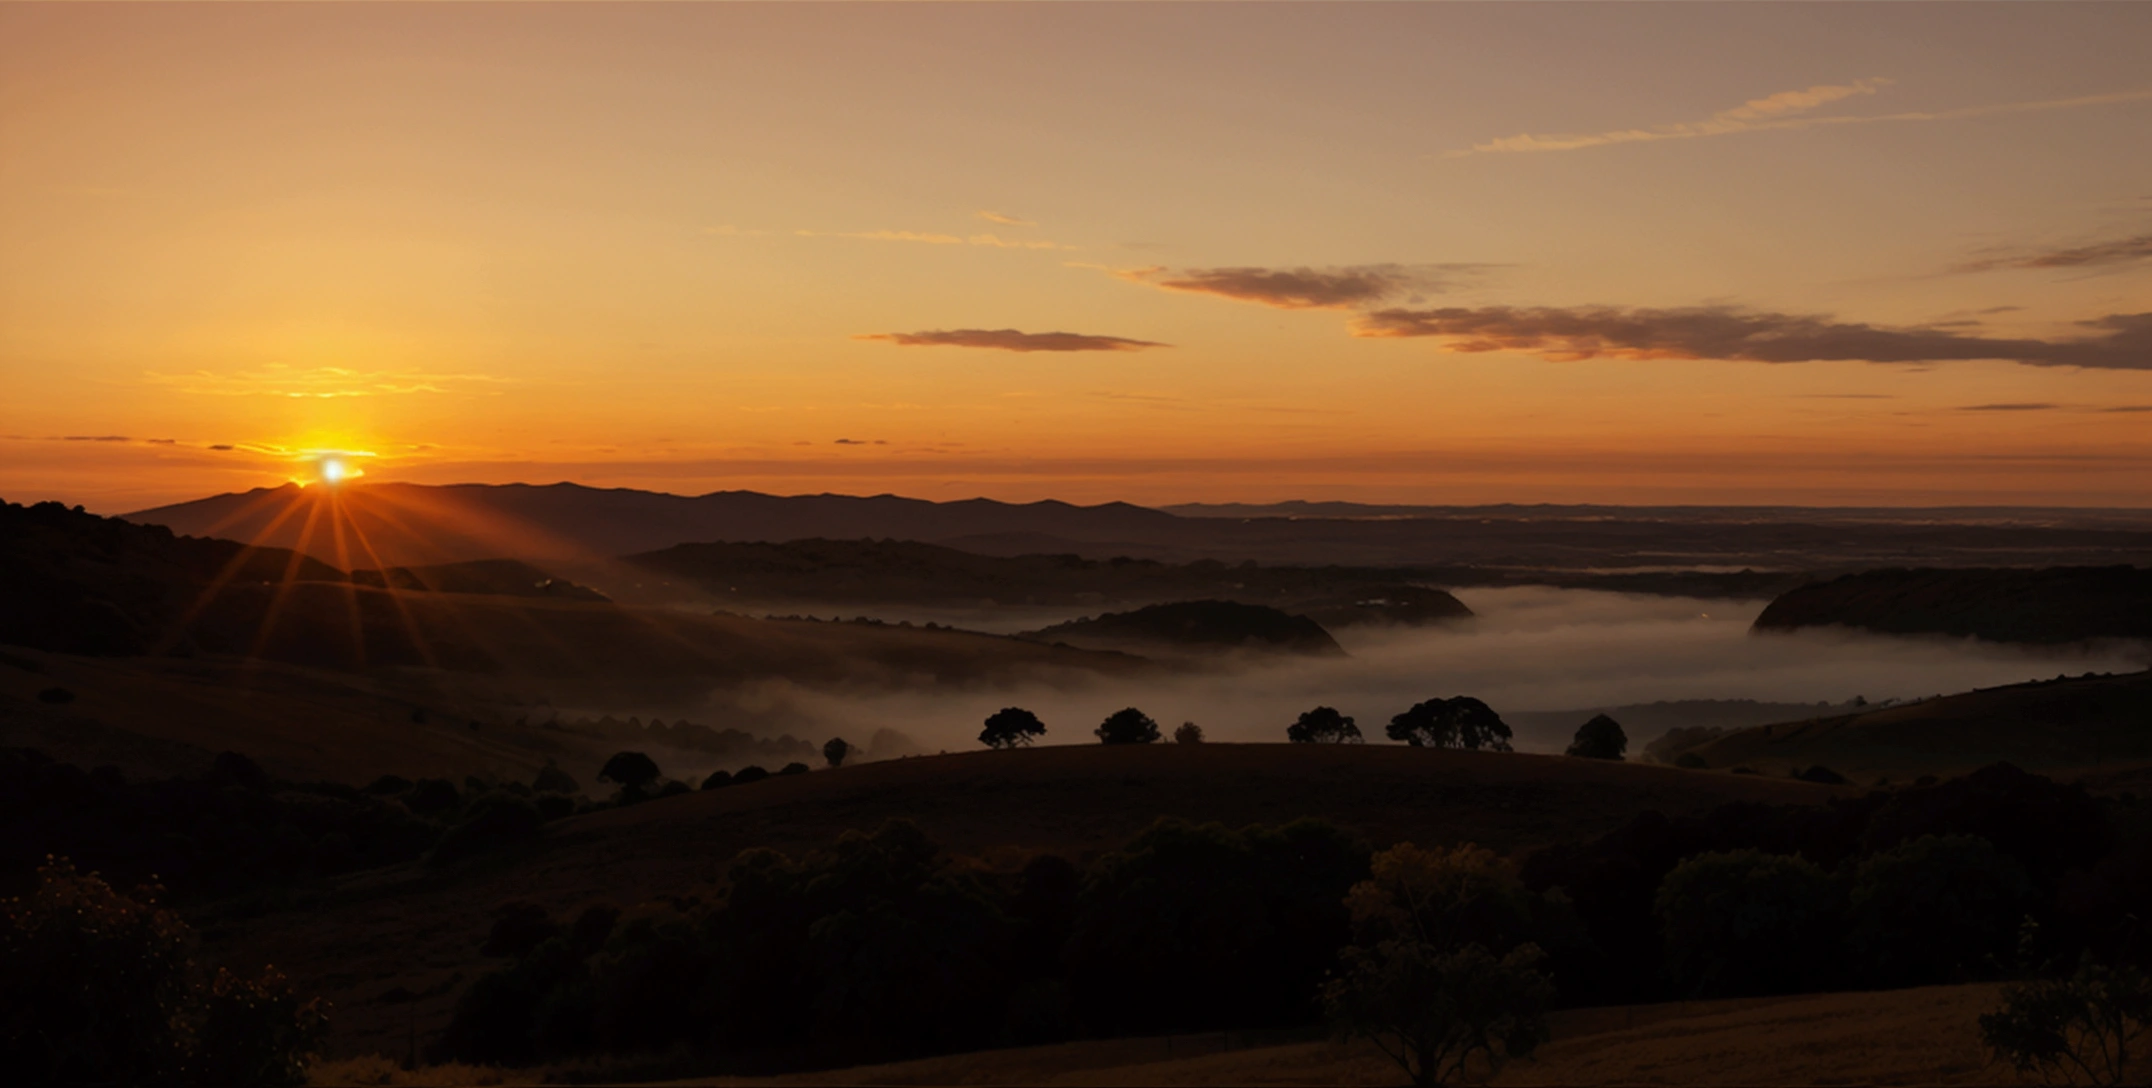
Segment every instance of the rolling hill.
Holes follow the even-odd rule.
[[[1860,572],[1794,589],[1775,599],[1753,624],[1758,632],[1837,625],[1893,634],[1937,634],[2002,642],[2063,643],[2099,639],[2152,639],[2152,568],[2116,566],[2033,569],[1889,569]]]
[[[2049,774],[2092,768],[2152,764],[2152,671],[2120,675],[2063,677],[1812,719],[1738,729],[1685,748],[1714,768],[1746,766],[1771,775],[1818,764],[1863,780],[1885,775],[1900,780],[1924,774],[1949,775],[1998,761]]]

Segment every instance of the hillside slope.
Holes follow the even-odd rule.
[[[410,868],[363,875],[304,909],[206,920],[238,961],[276,963],[304,990],[328,996],[339,1008],[335,1053],[402,1053],[408,1031],[426,1034],[444,1024],[459,988],[486,965],[477,952],[498,903],[526,899],[559,914],[602,900],[629,905],[660,895],[687,895],[713,886],[739,851],[759,845],[796,853],[822,846],[847,829],[872,829],[893,816],[913,820],[948,853],[1015,865],[1036,851],[1082,858],[1113,848],[1162,815],[1239,825],[1317,816],[1348,826],[1379,846],[1407,839],[1425,844],[1476,841],[1507,852],[1608,831],[1645,809],[1688,815],[1734,800],[1818,804],[1842,792],[1805,783],[1556,757],[1407,748],[1396,746],[1209,745],[1084,745],[913,758],[787,777],[576,817],[550,825],[538,843],[493,860],[445,870]]]
[[[1324,627],[1312,619],[1266,606],[1216,600],[1200,600],[1153,605],[1123,613],[1109,613],[1050,626],[1022,636],[1039,641],[1089,647],[1176,651],[1183,653],[1251,652],[1341,656],[1345,653]]]
[[[1864,780],[1881,774],[1901,779],[1925,774],[1946,775],[2006,761],[2028,770],[2051,772],[2152,762],[2152,671],[2119,675],[2064,678],[1976,691],[1854,713],[1736,730],[1687,749],[1716,769],[1745,765],[1769,774],[1820,764]]]
[[[1889,569],[1862,572],[1796,588],[1775,599],[1754,622],[1757,632],[1835,625],[1893,634],[1937,634],[2002,642],[2063,643],[2095,639],[2152,639],[2152,568],[2116,566],[2033,569]]]

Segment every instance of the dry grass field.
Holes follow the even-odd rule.
[[[2011,1068],[1990,1062],[1977,1037],[1977,1017],[1999,1003],[1995,985],[1964,985],[1866,993],[1841,993],[1564,1011],[1550,1017],[1554,1038],[1533,1060],[1509,1064],[1491,1083],[1498,1086],[1647,1085],[1963,1085],[2019,1083]],[[914,1061],[772,1077],[705,1078],[667,1082],[678,1085],[784,1088],[831,1085],[1178,1085],[1378,1086],[1406,1084],[1399,1070],[1370,1046],[1313,1039],[1268,1044],[1229,1033],[1071,1043],[946,1056]],[[364,1060],[325,1064],[316,1071],[314,1084],[516,1084],[517,1072],[447,1067],[404,1074]]]
[[[949,854],[991,867],[1014,867],[1040,851],[1081,858],[1115,847],[1161,815],[1240,825],[1318,815],[1353,829],[1376,845],[1473,841],[1507,852],[1605,831],[1646,809],[1689,814],[1737,799],[1818,804],[1841,791],[1790,781],[1541,756],[1367,746],[1218,745],[1135,747],[1074,746],[913,758],[814,773],[661,800],[557,822],[537,842],[502,855],[440,870],[417,865],[356,875],[330,891],[271,911],[213,911],[199,921],[216,952],[237,962],[270,962],[338,1005],[335,1054],[405,1053],[413,1033],[422,1039],[443,1025],[461,987],[491,966],[476,953],[496,905],[526,899],[559,914],[602,899],[621,905],[714,889],[737,852],[756,845],[803,853],[850,829],[871,829],[892,816],[912,819]]]

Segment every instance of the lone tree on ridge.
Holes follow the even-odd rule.
[[[838,737],[830,740],[823,745],[822,752],[827,763],[832,768],[840,767],[853,750],[852,746],[842,738]]]
[[[1363,743],[1363,737],[1353,718],[1342,714],[1333,707],[1319,706],[1299,715],[1298,720],[1287,729],[1288,741],[1298,744],[1321,743]]]
[[[1108,745],[1127,744],[1148,744],[1158,741],[1162,736],[1155,721],[1134,707],[1128,707],[1109,715],[1095,731],[1101,742]]]
[[[660,768],[650,757],[641,752],[621,751],[609,758],[597,777],[601,780],[614,782],[631,791],[643,791],[660,776]]]
[[[1623,760],[1627,744],[1626,734],[1617,721],[1602,712],[1580,726],[1566,754],[1570,756],[1617,761]]]
[[[1044,735],[1046,728],[1041,720],[1031,711],[1017,707],[1007,707],[986,718],[979,740],[991,748],[1006,749],[1030,745],[1036,737]]]
[[[1473,697],[1458,696],[1450,699],[1433,699],[1420,703],[1393,717],[1386,730],[1388,738],[1419,747],[1481,749],[1503,752],[1511,751],[1512,730],[1487,704]]]

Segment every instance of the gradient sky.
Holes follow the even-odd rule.
[[[358,450],[374,480],[582,482],[693,493],[723,488],[1068,499],[2152,505],[2152,4],[1326,4],[953,5],[0,5],[0,498],[77,501],[108,513],[304,476],[306,450]]]

